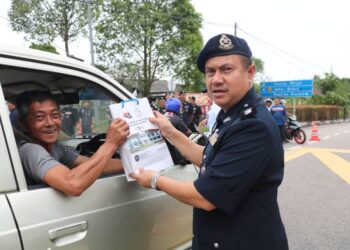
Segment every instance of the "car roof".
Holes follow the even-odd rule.
[[[42,83],[55,81],[56,86],[66,88],[68,84],[62,81],[59,78],[51,79],[55,77],[42,72],[28,71],[22,70],[24,71],[19,72],[8,66],[15,65],[24,69],[28,66],[27,62],[36,63],[47,66],[57,66],[61,68],[65,68],[68,70],[77,70],[94,76],[104,80],[114,85],[126,96],[130,98],[132,95],[127,89],[105,73],[93,66],[81,61],[66,56],[28,48],[18,47],[0,43],[0,80],[2,85],[11,92],[20,92],[25,89],[26,91],[33,84],[33,89],[41,86],[46,88],[51,86],[44,86]],[[70,79],[74,82],[80,81],[77,79]],[[86,83],[81,82],[82,85]]]

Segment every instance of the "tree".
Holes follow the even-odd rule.
[[[61,38],[65,45],[66,54],[69,55],[69,43],[75,40],[80,34],[84,34],[87,21],[88,4],[83,1],[69,0],[13,0],[8,14],[10,18],[10,22],[12,29],[19,32],[23,31],[26,35],[24,39],[37,41],[40,43],[49,43],[53,42],[55,38]],[[98,5],[94,5],[94,15],[98,14]]]
[[[137,81],[140,89],[144,96],[149,95],[150,87],[153,82],[161,77],[167,76],[175,79],[179,79],[189,84],[202,85],[203,78],[196,68],[195,63],[196,58],[202,46],[202,40],[199,29],[201,26],[201,17],[194,9],[189,0],[115,0],[103,6],[103,13],[96,28],[97,45],[96,49],[99,54],[99,60],[116,69],[120,75],[126,76],[129,81]]]
[[[56,49],[55,47],[48,43],[42,44],[38,44],[32,43],[30,47],[30,48],[39,50],[46,51],[52,53],[59,54]]]
[[[332,73],[325,73],[325,77],[323,79],[318,77],[315,78],[314,83],[317,89],[321,90],[322,93],[325,94],[328,92],[336,91],[334,90],[336,89],[338,82],[339,84],[339,78],[335,75]]]

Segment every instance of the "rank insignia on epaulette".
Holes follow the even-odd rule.
[[[251,104],[244,104],[239,113],[241,120],[243,120],[254,116],[257,112],[257,110],[255,106]]]

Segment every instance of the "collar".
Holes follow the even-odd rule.
[[[252,87],[243,98],[239,101],[233,106],[225,113],[222,108],[221,110],[217,116],[217,120],[216,121],[219,127],[224,123],[227,121],[238,118],[239,116],[239,114],[242,108],[245,104],[254,104],[257,102],[258,98],[255,92],[255,91],[254,87]]]

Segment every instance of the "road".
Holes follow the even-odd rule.
[[[311,135],[311,127],[303,128],[309,138],[306,143],[300,146],[294,142],[284,143],[285,155],[285,174],[283,182],[279,190],[279,195],[278,199],[283,220],[286,228],[289,244],[291,250],[350,250],[350,123],[340,123],[331,125],[322,125],[317,127],[320,140],[319,142],[311,141],[309,139]]]

